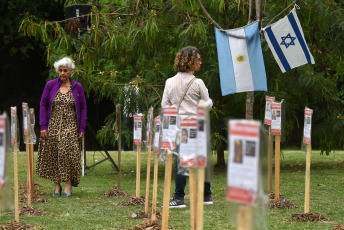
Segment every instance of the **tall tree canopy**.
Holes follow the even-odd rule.
[[[211,111],[213,144],[219,155],[217,164],[224,165],[223,151],[226,147],[226,119],[245,117],[245,93],[221,97],[214,27],[206,18],[195,0],[121,0],[77,1],[70,0],[64,5],[89,4],[93,6],[89,16],[89,29],[79,36],[75,29],[69,33],[66,27],[79,24],[74,19],[59,21],[44,21],[32,14],[26,14],[21,24],[20,31],[26,35],[41,40],[46,46],[46,59],[49,66],[57,59],[67,55],[73,58],[76,63],[75,78],[82,83],[88,95],[96,95],[98,100],[109,99],[115,104],[125,104],[127,112],[146,111],[152,106],[158,111],[166,79],[175,75],[173,64],[175,54],[182,47],[191,45],[199,48],[202,53],[202,68],[196,75],[205,81],[215,105]],[[342,89],[343,85],[343,60],[341,51],[344,47],[344,4],[334,0],[324,0],[319,1],[305,0],[297,2],[302,9],[297,11],[310,49],[315,59],[316,64],[303,66],[282,74],[263,38],[262,44],[268,81],[268,95],[275,96],[277,100],[285,99],[287,142],[292,145],[299,145],[302,136],[303,120],[303,112],[306,105],[314,110],[313,129],[313,146],[329,152],[333,148],[340,147],[343,143],[339,132],[343,125],[342,109],[343,99]],[[240,27],[248,23],[248,0],[202,0],[203,4],[215,21],[225,29]],[[266,25],[270,20],[293,1],[292,0],[265,2],[262,7],[262,26]],[[103,143],[113,143],[114,114],[109,114],[105,127],[98,133]],[[255,93],[254,118],[263,120],[266,92]],[[52,71],[50,78],[56,77]]]

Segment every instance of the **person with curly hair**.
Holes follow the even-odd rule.
[[[202,79],[197,78],[194,76],[194,72],[199,71],[202,63],[201,59],[200,52],[196,47],[188,46],[189,47],[182,48],[176,55],[174,63],[174,69],[179,72],[173,77],[166,80],[162,103],[162,107],[169,106],[176,106],[177,108],[180,102],[179,111],[179,115],[197,115],[197,105],[200,99],[207,101],[209,111],[213,104],[209,96],[208,90],[205,85]],[[186,184],[186,176],[178,174],[178,162],[175,163],[175,192],[173,197],[169,204],[169,208],[182,208],[186,207],[184,200],[185,195],[184,191]],[[208,205],[213,204],[211,197],[210,183],[206,182],[204,188],[205,188],[204,195],[204,204]],[[185,92],[186,91],[184,98],[182,98]]]

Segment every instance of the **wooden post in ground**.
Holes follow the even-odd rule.
[[[121,130],[122,126],[121,121],[121,106],[122,105],[118,104],[116,106],[116,126],[118,137],[117,142],[118,140],[118,183],[117,188],[120,189],[121,189]]]
[[[251,206],[244,205],[240,205],[239,207],[238,216],[238,230],[250,230],[252,229],[252,225],[253,211]]]
[[[196,229],[198,230],[202,230],[203,228],[203,213],[204,203],[203,205],[204,199],[204,191],[205,173],[205,168],[198,168],[198,174],[197,172],[198,178],[198,182],[197,180],[198,185],[197,198],[197,218]]]
[[[30,208],[31,204],[31,186],[30,165],[30,151],[29,136],[27,135],[25,136],[26,140],[26,149],[27,169],[27,185],[26,187],[27,191],[27,195],[28,205]]]
[[[18,185],[18,160],[17,154],[18,156],[17,135],[17,111],[16,107],[12,108],[11,109],[11,115],[14,115],[14,133],[15,131],[14,138],[13,148],[14,154],[14,200],[15,208],[14,206],[15,217],[15,221],[19,223],[19,208]]]
[[[276,135],[275,138],[275,185],[274,200],[275,202],[279,201],[280,197],[279,195],[280,193],[280,135]]]
[[[33,175],[34,167],[34,146],[32,136],[32,134],[30,134],[30,139],[29,137],[30,143],[30,149],[29,153],[30,161],[30,181],[31,197],[34,197],[34,179]],[[30,121],[28,125],[30,125],[30,129],[31,128],[29,133],[32,131],[34,131],[35,118],[34,117],[34,109],[32,108],[30,108]]]
[[[273,135],[271,133],[271,124],[269,127],[269,131],[268,148],[268,192],[271,192],[272,190],[272,169],[273,165],[272,164],[273,146]]]
[[[141,144],[139,145],[137,145],[137,157],[136,178],[136,197],[140,198],[140,170],[141,154]]]
[[[304,213],[308,213],[309,211],[309,203],[310,185],[310,173],[311,155],[311,144],[307,144],[307,148],[306,165],[306,169],[305,186],[305,202]]]
[[[85,135],[82,139],[82,177],[86,176],[85,175]]]
[[[196,169],[194,168],[189,168],[189,175],[190,193],[190,220],[191,230],[196,230],[196,226],[197,212],[197,192],[196,173]]]
[[[172,166],[172,160],[173,154],[168,152],[166,156],[165,171],[164,189],[163,202],[162,222],[162,230],[168,230],[168,226],[169,210],[170,190],[171,188],[171,184]],[[171,150],[166,150],[169,151]]]
[[[158,178],[158,154],[154,154],[154,169],[153,186],[153,190],[152,207],[152,213],[151,220],[156,220],[156,212],[157,196]]]
[[[152,133],[153,125],[152,127],[153,116],[151,116],[149,121],[148,121],[150,125],[149,135],[148,146],[147,166],[147,170],[146,185],[145,203],[145,214],[148,214],[149,195],[150,185],[150,177],[151,159],[151,155],[152,137]],[[149,119],[149,116],[148,117]]]

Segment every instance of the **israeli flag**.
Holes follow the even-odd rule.
[[[283,73],[291,69],[308,63],[313,64],[315,63],[313,57],[308,49],[300,23],[296,13],[295,7],[289,14],[282,19],[275,23],[271,25],[264,28],[264,32],[266,40],[280,68]]]
[[[253,91],[267,91],[267,86],[266,75],[262,52],[261,45],[260,36],[258,28],[258,22],[253,23],[253,24],[240,28],[230,30],[220,31],[215,28],[216,41],[217,45],[218,56],[222,96],[235,93]]]

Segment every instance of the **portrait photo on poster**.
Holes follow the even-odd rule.
[[[163,129],[168,129],[169,127],[169,116],[164,116],[164,120]]]
[[[198,130],[200,131],[204,131],[204,120],[198,120]]]
[[[235,155],[234,158],[234,162],[237,163],[242,163],[243,158],[242,154],[243,156],[242,150],[243,152],[242,140],[238,139],[233,142],[235,143],[234,150]]]
[[[187,143],[188,141],[188,130],[185,128],[183,128],[182,131],[182,136],[181,140],[182,138],[181,142],[183,143]]]
[[[250,157],[254,157],[255,156],[256,148],[256,142],[254,141],[246,141],[246,153],[245,155]]]

